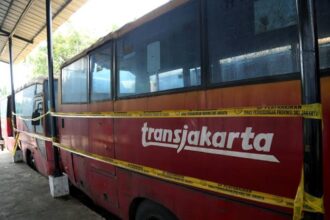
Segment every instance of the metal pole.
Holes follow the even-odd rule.
[[[49,103],[49,107],[50,111],[54,112],[55,110],[55,97],[54,84],[53,63],[53,55],[52,34],[52,15],[51,4],[51,0],[46,0],[46,11],[47,37],[47,41],[48,63],[48,85]],[[59,151],[57,147],[53,146],[54,154],[54,176],[61,176],[61,173],[59,163]],[[50,121],[51,131],[51,136],[54,140],[57,136],[56,125],[56,118],[49,116],[51,117]]]
[[[315,0],[296,0],[298,13],[299,40],[300,52],[301,77],[302,93],[302,103],[304,104],[321,103],[320,92],[320,81],[319,60],[317,31],[315,9]],[[305,193],[306,192],[315,197],[321,198],[323,195],[323,188],[322,145],[322,121],[315,119],[303,119],[304,135],[304,175],[305,179],[304,184]],[[323,219],[323,215],[319,213],[315,213],[305,212],[304,219],[309,219],[318,220]]]
[[[9,59],[10,71],[11,89],[11,106],[12,110],[11,111],[16,113],[15,98],[14,80],[13,77],[13,63],[12,46],[12,39],[11,35],[8,39],[9,45]],[[13,113],[12,116],[12,125],[15,130],[16,126],[16,117]],[[13,133],[15,137],[15,131],[14,129],[13,132]]]

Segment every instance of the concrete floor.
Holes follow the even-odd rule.
[[[29,168],[26,164],[22,163],[14,164],[11,160],[11,154],[6,151],[0,151],[0,220],[51,220],[81,219],[82,220],[98,220],[103,218],[82,204],[77,200],[71,196],[61,199],[53,199],[49,192],[48,179]]]

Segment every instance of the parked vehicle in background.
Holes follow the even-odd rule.
[[[19,142],[23,152],[23,160],[31,167],[46,176],[51,175],[54,168],[54,164],[52,143],[48,141],[42,140],[30,135],[34,134],[46,137],[50,137],[50,118],[49,114],[36,121],[31,121],[31,119],[39,115],[45,115],[48,111],[48,80],[44,79],[40,79],[36,81],[23,86],[15,92],[16,120],[17,132],[19,132]],[[7,126],[7,129],[3,129],[2,135],[5,137],[5,145],[10,152],[14,150],[15,139],[13,136],[13,129],[11,121],[11,113],[10,96],[1,103],[1,114],[2,116],[1,121],[3,126]],[[57,92],[57,80],[55,80],[55,87]]]
[[[3,138],[1,132],[1,121],[0,124],[0,148],[2,152],[4,149],[4,143]]]
[[[3,146],[8,150],[12,152],[14,147],[15,139],[13,136],[12,118],[11,103],[11,97],[9,94],[9,96],[2,98],[0,102],[1,126],[1,136],[3,140]]]

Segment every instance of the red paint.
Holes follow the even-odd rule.
[[[323,116],[323,159],[324,187],[324,205],[326,213],[326,215],[325,219],[326,219],[330,218],[330,188],[329,190],[330,182],[330,157],[329,159],[330,151],[330,96],[329,92],[330,84],[330,79],[328,76],[327,78],[323,78],[321,81],[321,97]]]
[[[244,118],[153,119],[65,119],[65,127],[58,126],[61,143],[104,156],[152,167],[178,174],[190,176],[202,179],[286,197],[294,198],[300,178],[303,151],[302,136],[302,118],[274,118],[246,117]],[[124,219],[128,219],[129,209],[135,198],[146,198],[161,204],[170,210],[180,219],[291,219],[292,210],[233,198],[229,200],[220,195],[165,182],[160,180],[136,174],[88,159],[79,157],[80,163],[69,153],[61,151],[62,162],[68,173],[70,180],[92,198],[95,202]],[[151,111],[185,109],[213,109],[231,107],[262,106],[273,105],[293,105],[300,104],[300,81],[295,81],[283,82],[207,90],[126,100],[112,101],[81,106],[77,105],[59,105],[59,111],[66,112],[87,111],[91,112],[114,111]],[[178,154],[176,149],[153,146],[143,147],[141,141],[144,122],[150,127],[175,130],[180,129],[187,125],[189,130],[201,130],[203,126],[207,126],[210,132],[244,132],[247,127],[251,127],[256,136],[259,133],[274,133],[269,154],[274,155],[280,162],[278,163],[181,150]],[[328,151],[329,110],[330,106],[328,94],[324,91],[330,86],[330,78],[322,79],[324,118],[324,149],[326,156]],[[242,138],[234,141],[233,150],[242,151]],[[329,162],[325,160],[325,185],[329,183]],[[329,197],[327,189],[325,195],[326,211],[328,212]],[[86,182],[83,187],[78,183],[83,177]],[[261,153],[253,148],[250,153]],[[282,215],[278,212],[287,213],[287,215]],[[276,212],[265,209],[270,208]]]
[[[44,141],[33,138],[23,133],[20,133],[20,145],[22,149],[23,153],[23,158],[24,162],[27,162],[27,155],[30,151],[34,158],[36,168],[41,174],[45,176],[52,175],[54,170],[54,160],[52,144]],[[2,117],[4,116],[2,113],[1,122],[3,127],[6,127],[6,129],[2,129],[2,136],[3,136],[6,148],[11,152],[13,152],[15,143],[15,137],[13,137],[13,131],[11,119],[11,115],[7,115],[7,117]],[[24,131],[31,132],[27,126],[31,124],[31,121],[24,121],[17,117],[16,120],[16,126],[18,130]],[[4,110],[5,108],[8,114],[11,110],[10,95],[1,101],[1,105]],[[46,124],[44,118],[41,122],[44,128],[46,128]],[[41,149],[40,145],[44,145],[44,150]],[[39,135],[45,136],[45,131]],[[31,84],[28,85],[28,86],[21,89],[22,90],[29,87]],[[39,94],[37,96],[39,97],[43,94]],[[39,85],[44,85],[43,83]],[[33,99],[35,97],[30,97]],[[44,91],[44,88],[41,89]]]
[[[10,109],[11,109],[10,106],[11,105],[10,100],[10,96],[4,98],[0,101],[1,105],[1,137],[3,138],[5,147],[8,149],[6,150],[12,151],[14,146],[14,142],[15,142],[13,135],[11,118]]]
[[[294,198],[300,178],[303,151],[302,140],[302,119],[277,117],[273,118],[251,117],[238,118],[134,119],[87,119],[57,118],[60,143],[95,154],[152,167],[174,173],[239,187],[287,197]],[[180,219],[291,219],[292,210],[243,200],[197,189],[186,187],[126,171],[97,161],[72,154],[61,150],[61,168],[67,173],[72,184],[81,189],[99,205],[124,219],[129,219],[129,209],[135,200],[141,198],[149,199],[161,204],[170,210]],[[59,112],[135,111],[133,110],[149,111],[191,109],[197,110],[236,107],[278,105],[293,105],[300,104],[300,81],[295,81],[283,82],[206,90],[126,100],[103,102],[79,105],[59,105]],[[152,146],[142,147],[142,128],[146,122],[148,127],[173,130],[182,129],[187,125],[189,131],[201,131],[204,125],[211,132],[237,132],[244,133],[247,128],[252,128],[252,132],[256,135],[261,133],[274,134],[270,151],[265,153],[275,156],[280,163],[210,154],[183,150],[179,152],[175,149]],[[324,186],[330,185],[329,171],[330,163],[327,157],[329,153],[330,95],[326,92],[330,85],[330,78],[323,78],[321,83],[324,120],[323,144],[324,148]],[[24,154],[28,148],[35,156],[38,171],[45,175],[51,174],[53,170],[53,153],[50,145],[46,143],[46,158],[36,148],[35,139],[22,134],[22,143]],[[330,203],[329,190],[326,186],[324,199],[327,220]],[[242,147],[242,137],[234,140],[232,150],[243,152]],[[14,137],[4,137],[8,146],[13,146]],[[18,129],[27,129],[19,118],[17,122]],[[258,150],[252,149],[247,152],[259,154]],[[206,149],[217,149],[206,145]],[[6,124],[6,119],[1,121]]]

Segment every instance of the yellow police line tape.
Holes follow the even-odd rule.
[[[182,110],[148,111],[140,111],[118,112],[101,112],[97,113],[91,112],[76,113],[70,112],[51,112],[50,114],[55,117],[84,118],[189,118],[212,117],[300,117],[314,119],[322,119],[322,107],[320,103],[314,103],[316,104],[298,105],[284,105],[272,106],[250,107],[228,108],[219,109],[213,110]]]
[[[17,149],[17,148],[21,147],[19,145],[19,140],[18,142],[19,138],[19,133],[17,133],[15,137],[14,149],[13,150],[12,155],[15,156]]]
[[[216,183],[210,181],[202,180],[191,177],[183,176],[144,166],[101,156],[76,149],[54,142],[52,138],[45,137],[40,135],[30,133],[23,131],[17,131],[42,140],[51,142],[56,146],[64,150],[89,158],[107,163],[129,170],[146,175],[189,186],[207,190],[235,197],[294,209],[294,219],[301,219],[303,210],[314,212],[324,213],[323,203],[323,199],[314,197],[304,192],[303,187],[303,181],[300,182],[295,200],[288,198],[273,195],[269,194]],[[26,118],[19,116],[22,120],[37,121],[50,114],[55,117],[84,118],[187,118],[210,117],[300,117],[314,119],[322,119],[322,107],[320,103],[314,103],[316,104],[300,105],[264,106],[258,107],[226,108],[214,110],[196,110],[152,111],[108,112],[93,113],[93,112],[74,113],[64,112],[48,112],[36,118]]]
[[[32,137],[51,142],[54,146],[71,153],[102,162],[121,168],[145,175],[191,187],[209,191],[233,197],[281,207],[290,208],[294,210],[294,216],[297,219],[301,218],[302,211],[304,211],[324,213],[323,198],[318,198],[308,195],[309,199],[305,196],[307,195],[303,190],[303,178],[298,187],[297,195],[295,200],[289,198],[242,188],[218,183],[187,176],[180,175],[146,166],[103,156],[78,149],[56,142],[51,138],[36,134],[27,132],[20,132]],[[303,196],[303,200],[299,200],[302,191]]]
[[[47,113],[46,111],[46,113],[34,118],[33,118],[22,116],[14,112],[11,113],[14,115],[18,118],[25,121],[36,121],[40,120],[51,113],[49,110]]]
[[[32,133],[25,131],[17,129],[14,129],[17,133],[18,134],[22,133],[34,138],[50,142],[53,142],[53,139],[52,138],[41,135],[40,134]]]
[[[293,220],[299,220],[303,218],[303,210],[307,207],[309,208],[307,209],[315,210],[315,212],[324,213],[324,210],[323,197],[319,198],[311,195],[304,191],[304,170],[302,169],[301,175],[301,179],[299,184],[298,187],[294,202],[293,213]]]
[[[53,142],[53,139],[49,137],[45,137],[45,136],[33,133],[28,132],[14,128],[14,130],[16,133],[14,147],[12,154],[13,156],[15,155],[18,148],[20,144],[18,140],[19,140],[19,135],[22,133],[34,138],[50,142]]]
[[[298,105],[285,105],[271,106],[249,107],[227,108],[218,109],[214,110],[176,110],[154,111],[140,111],[118,112],[101,112],[97,113],[91,112],[83,112],[79,113],[69,112],[48,112],[38,117],[34,118],[29,118],[20,116],[13,112],[13,114],[23,120],[30,121],[36,121],[41,119],[49,114],[55,117],[82,118],[152,118],[190,118],[213,117],[300,117],[314,119],[322,119],[322,106],[319,102],[314,104]]]

